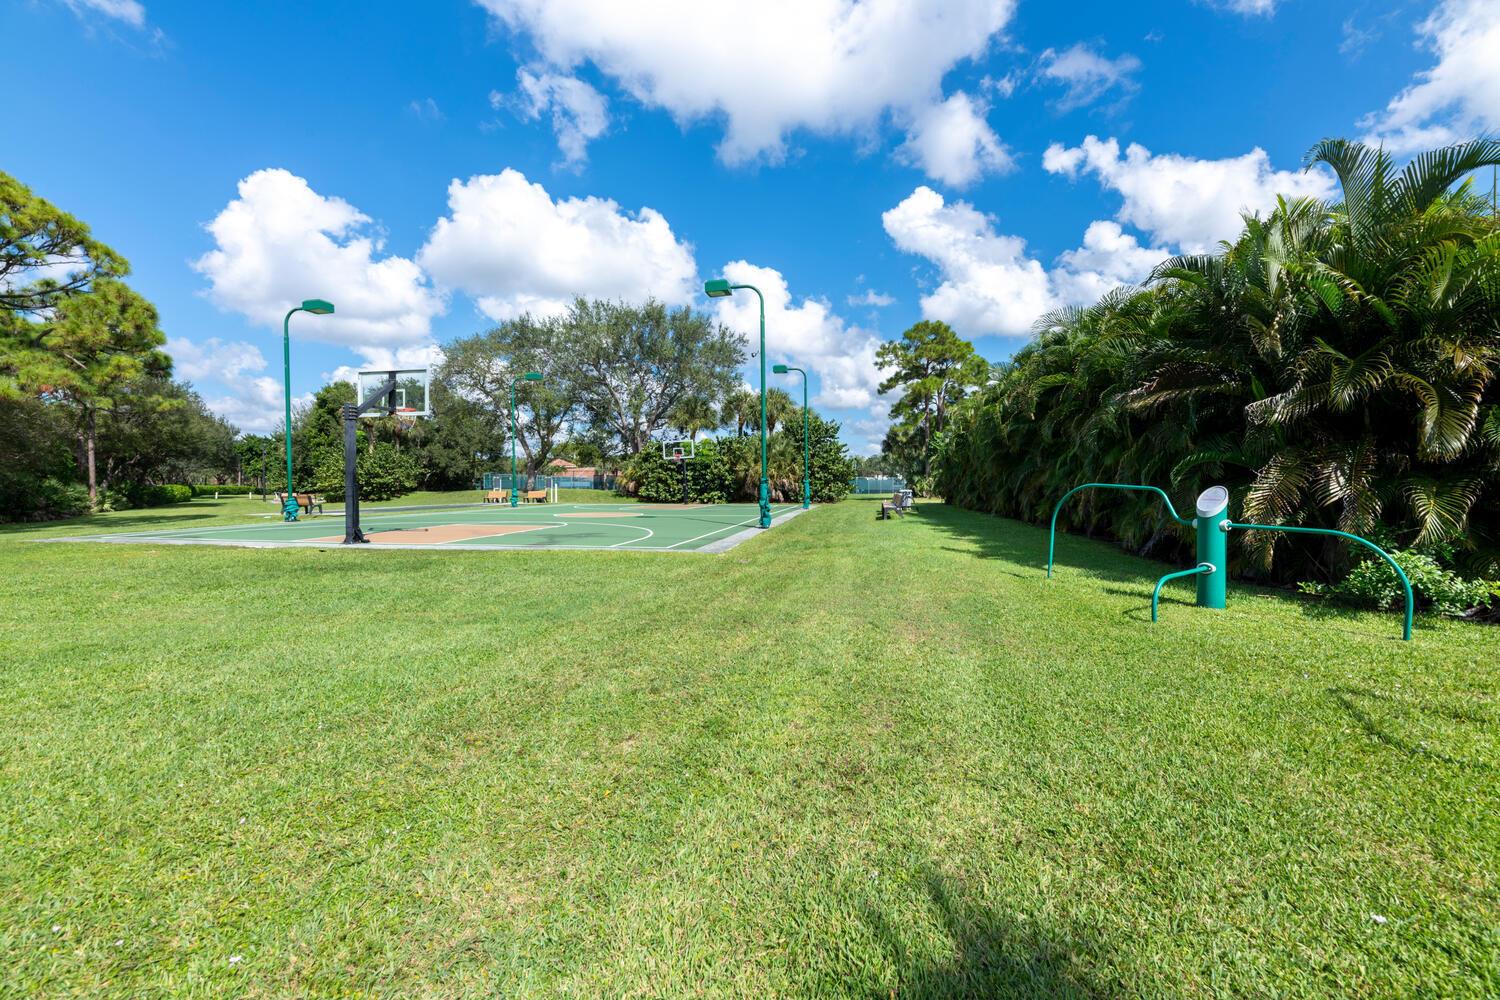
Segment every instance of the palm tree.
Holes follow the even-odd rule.
[[[669,423],[673,428],[686,435],[695,443],[697,434],[704,431],[716,429],[720,424],[718,411],[708,399],[698,396],[691,396],[679,401],[669,417]]]
[[[719,426],[734,426],[737,436],[746,436],[747,428],[758,427],[759,421],[759,398],[757,393],[745,387],[741,387],[730,392],[726,397],[720,409]]]
[[[1101,480],[1160,484],[1185,501],[1210,482],[1228,484],[1246,520],[1340,528],[1442,553],[1468,572],[1500,573],[1500,226],[1490,205],[1473,193],[1465,176],[1500,161],[1500,140],[1482,140],[1425,153],[1398,171],[1387,153],[1355,143],[1331,139],[1310,150],[1308,162],[1331,166],[1343,187],[1341,202],[1281,201],[1267,217],[1247,216],[1240,237],[1213,252],[1164,262],[1144,288],[1118,290],[1090,308],[1062,310],[1039,322],[1035,341],[996,372],[989,385],[957,408],[938,444],[938,488],[956,503],[1036,519],[1047,516],[1055,499],[1078,482]],[[1074,523],[1108,531],[1135,549],[1188,545],[1188,539],[1136,496],[1100,493],[1068,513]],[[1253,532],[1235,537],[1245,568],[1291,580],[1347,560],[1347,550]]]
[[[774,433],[777,427],[785,425],[795,416],[800,416],[800,407],[785,390],[770,387],[766,392],[766,429],[768,434]]]

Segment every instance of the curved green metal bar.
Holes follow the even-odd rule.
[[[1296,533],[1330,535],[1347,539],[1363,545],[1376,553],[1390,566],[1397,576],[1405,592],[1406,605],[1403,627],[1403,639],[1410,642],[1412,634],[1414,610],[1414,597],[1409,579],[1402,569],[1386,551],[1371,541],[1356,535],[1332,529],[1310,528],[1279,525],[1267,525],[1226,521],[1221,523],[1221,529],[1226,531],[1232,529],[1276,531],[1287,533]]]
[[[1086,483],[1072,489],[1059,500],[1052,515],[1049,537],[1049,552],[1047,570],[1047,577],[1051,578],[1054,559],[1056,522],[1061,508],[1068,498],[1084,489],[1103,488],[1150,492],[1158,494],[1165,503],[1170,516],[1180,524],[1191,527],[1194,523],[1178,515],[1168,495],[1159,488],[1152,486],[1110,483]]]
[[[1214,567],[1207,563],[1200,563],[1199,565],[1191,569],[1171,573],[1163,576],[1156,583],[1151,602],[1151,620],[1155,623],[1158,619],[1158,603],[1160,593],[1165,583],[1173,579],[1210,573],[1215,571]]]

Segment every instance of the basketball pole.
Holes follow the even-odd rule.
[[[392,372],[382,384],[359,403],[347,404],[341,407],[344,424],[344,480],[345,536],[342,544],[359,544],[368,542],[361,529],[359,510],[359,488],[357,472],[357,422],[361,413],[381,406],[380,400],[385,399],[384,407],[394,414],[394,393],[397,386],[396,374]]]

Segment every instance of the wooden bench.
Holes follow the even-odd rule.
[[[548,495],[546,490],[530,490],[524,491],[520,494],[522,502],[533,503],[531,502],[543,503],[547,502]]]
[[[505,489],[492,489],[487,492],[483,501],[485,503],[505,503],[509,501],[509,490]]]
[[[294,495],[299,508],[303,510],[310,516],[315,508],[319,514],[323,513],[324,499],[308,493],[296,493]],[[285,491],[278,491],[273,494],[278,505],[284,505],[286,496]]]

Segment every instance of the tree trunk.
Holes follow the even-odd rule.
[[[923,477],[930,476],[930,450],[931,432],[930,421],[924,420],[923,425]]]
[[[86,461],[86,477],[88,486],[90,509],[98,510],[98,489],[96,469],[96,440],[97,436],[96,419],[96,411],[91,407],[87,410],[86,425],[85,455]]]

